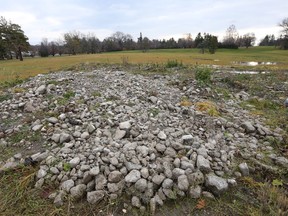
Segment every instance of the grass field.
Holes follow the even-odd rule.
[[[94,54],[70,56],[39,58],[27,58],[22,62],[15,60],[0,61],[0,82],[8,81],[12,81],[18,78],[22,79],[42,73],[47,73],[62,70],[68,70],[79,64],[109,64],[149,64],[153,63],[158,64],[165,64],[170,60],[176,60],[183,63],[186,66],[191,66],[196,64],[215,65],[229,67],[231,67],[242,70],[257,70],[261,71],[266,70],[274,71],[283,70],[288,70],[288,51],[282,50],[272,47],[252,47],[247,49],[243,48],[236,50],[219,49],[214,55],[208,54],[210,53],[201,54],[198,49],[177,49],[155,50],[149,50],[148,52],[136,51],[128,51]],[[246,61],[265,62],[277,62],[277,65],[260,65],[252,67],[234,64],[233,62],[248,62]]]
[[[230,93],[244,90],[251,95],[250,99],[241,103],[241,107],[250,112],[252,116],[263,117],[266,124],[272,128],[279,127],[285,131],[282,142],[275,139],[268,140],[276,152],[286,157],[288,156],[288,110],[283,105],[283,101],[287,96],[286,83],[288,79],[288,52],[272,47],[255,47],[247,49],[229,50],[222,49],[217,51],[215,55],[205,54],[200,54],[198,49],[151,50],[145,53],[138,51],[129,51],[105,53],[92,55],[83,55],[41,58],[27,58],[22,62],[15,60],[0,61],[0,101],[8,99],[11,93],[24,90],[20,88],[7,89],[1,87],[6,85],[6,81],[10,84],[18,84],[15,81],[42,73],[47,73],[62,70],[89,70],[96,66],[122,66],[124,70],[147,73],[146,64],[160,73],[170,71],[166,70],[170,61],[184,63],[184,72],[189,71],[189,76],[194,74],[197,81],[197,69],[210,72],[208,78],[199,75],[201,81],[205,81],[201,85],[197,85],[200,89],[209,86],[211,93],[207,97],[213,100],[227,101],[231,99]],[[236,180],[238,185],[216,199],[212,200],[205,198],[197,199],[183,198],[168,201],[164,206],[159,209],[156,216],[165,215],[272,215],[288,215],[288,176],[287,169],[280,169],[276,174],[247,160],[255,171],[248,177],[243,177]],[[0,215],[49,215],[53,216],[76,215],[124,215],[122,210],[129,201],[124,196],[112,201],[105,201],[95,205],[88,204],[85,198],[77,202],[68,197],[63,206],[57,207],[48,198],[49,194],[58,187],[52,184],[39,189],[34,188],[35,180],[39,167],[32,167],[27,166],[9,170],[0,175]],[[213,82],[209,82],[213,71],[205,67],[193,68],[196,64],[215,65],[230,70],[244,70],[271,71],[271,73],[264,73],[256,76],[249,74],[216,73]],[[0,147],[0,163],[18,152],[16,147]],[[277,65],[268,65],[250,66],[234,65],[234,62],[248,62],[246,61],[265,62],[277,62]],[[181,76],[179,83],[169,83],[181,89],[189,83],[190,77],[179,69]],[[150,215],[148,207],[146,212],[129,210],[130,215]],[[16,142],[24,137],[27,131],[23,131],[12,138]],[[243,160],[237,153],[235,160]],[[8,124],[9,120],[3,121],[2,125]],[[41,140],[38,136],[34,136],[37,141]],[[263,152],[268,162],[268,156]],[[205,204],[199,207],[200,202]]]

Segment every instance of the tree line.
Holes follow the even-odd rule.
[[[199,32],[194,40],[190,33],[183,37],[176,40],[173,37],[169,39],[153,39],[151,40],[147,37],[143,37],[141,32],[137,41],[134,41],[131,35],[118,31],[101,41],[93,34],[86,35],[77,31],[65,33],[62,40],[54,41],[48,43],[48,39],[43,39],[40,45],[34,47],[37,50],[40,56],[44,57],[58,53],[60,55],[64,53],[72,55],[81,54],[91,54],[103,52],[130,50],[142,50],[144,53],[150,49],[165,49],[188,48],[199,48],[201,53],[210,52],[208,53],[214,54],[218,48],[230,48],[247,47],[253,46],[256,38],[254,34],[250,33],[240,36],[235,37],[229,30],[229,33],[222,42],[218,42],[218,37],[209,33],[203,33]]]
[[[15,55],[15,57],[21,61],[23,61],[23,59],[22,52],[28,49],[30,45],[28,41],[28,37],[24,34],[24,32],[18,24],[15,24],[10,21],[8,21],[3,17],[1,15],[0,20],[0,59],[8,58],[12,59],[13,55]]]
[[[36,54],[42,57],[52,56],[66,54],[72,55],[81,54],[93,54],[103,52],[130,50],[142,50],[144,53],[150,49],[164,49],[187,48],[199,48],[201,53],[210,52],[208,53],[214,54],[218,48],[238,49],[240,47],[245,47],[247,48],[254,45],[256,40],[255,34],[251,32],[240,36],[234,24],[227,28],[226,33],[222,41],[218,41],[218,37],[209,33],[203,33],[199,32],[194,39],[190,33],[184,37],[176,40],[173,37],[167,40],[163,39],[150,39],[140,34],[136,41],[134,41],[131,35],[118,31],[101,41],[93,34],[84,34],[78,31],[68,32],[64,34],[63,38],[49,42],[48,39],[43,39],[40,45],[30,46],[28,39],[19,25],[9,22],[4,17],[0,17],[0,59],[12,59],[14,55],[16,57],[23,61],[23,52],[30,50],[29,55],[33,56]],[[266,35],[259,43],[260,46],[278,46],[282,49],[288,49],[288,18],[284,18],[279,25],[282,29],[282,34],[277,38],[273,35]]]

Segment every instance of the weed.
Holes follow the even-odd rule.
[[[108,97],[107,96],[106,101],[113,101],[120,100],[120,98],[118,96],[112,95]]]
[[[123,67],[124,66],[128,66],[129,65],[128,56],[122,56],[121,59]]]
[[[210,84],[212,80],[212,70],[210,68],[201,66],[201,67],[199,66],[195,68],[195,78],[199,84],[204,85]]]
[[[196,109],[200,111],[208,113],[211,116],[219,116],[220,114],[217,107],[213,102],[209,101],[206,101],[202,102],[197,102],[196,105]]]
[[[68,163],[64,163],[63,166],[63,170],[66,172],[70,171],[72,168],[70,164]]]
[[[183,66],[182,60],[181,62],[178,62],[178,60],[169,60],[169,58],[166,64],[166,68],[173,68],[177,67],[182,68]]]
[[[58,85],[60,83],[58,81],[54,80],[49,80],[47,83],[47,85],[51,84]]]
[[[153,108],[148,111],[148,112],[154,116],[152,117],[156,117],[160,112],[161,111],[157,108]]]
[[[23,128],[19,131],[15,132],[11,135],[9,139],[11,143],[18,143],[22,140],[26,138],[27,138],[27,136],[28,128]]]
[[[25,92],[25,89],[23,88],[17,87],[19,88],[14,88],[13,91],[15,93],[21,93]]]
[[[101,97],[101,93],[98,91],[94,91],[94,93],[93,91],[91,95],[95,97]]]
[[[12,95],[11,94],[7,94],[1,95],[0,93],[0,102],[6,101],[7,100],[12,99]]]
[[[192,102],[191,103],[187,97],[182,97],[181,99],[180,106],[188,107],[193,105]]]
[[[67,99],[68,100],[73,97],[75,96],[75,92],[74,92],[70,90],[67,91],[67,92],[63,94],[63,97]]]

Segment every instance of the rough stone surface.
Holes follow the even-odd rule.
[[[125,177],[125,181],[129,183],[134,183],[141,178],[141,173],[137,170],[134,170],[130,171],[128,175]]]
[[[228,185],[227,180],[222,178],[215,175],[207,175],[205,181],[205,185],[213,194],[218,196],[222,193],[224,192],[228,189]]]
[[[202,190],[200,186],[198,185],[196,186],[191,186],[189,190],[189,194],[191,198],[197,199],[200,198]]]
[[[116,183],[120,181],[123,177],[122,173],[119,171],[113,171],[109,174],[108,179],[108,181],[114,183]]]
[[[74,182],[72,179],[70,179],[65,181],[61,184],[60,188],[64,190],[65,192],[69,193],[71,188],[73,187],[75,183]]]
[[[88,202],[96,203],[105,198],[116,199],[126,192],[132,199],[132,205],[142,210],[147,206],[154,210],[169,199],[176,199],[186,195],[197,198],[201,195],[213,197],[209,190],[217,196],[230,187],[238,184],[233,178],[247,175],[247,170],[253,172],[253,167],[239,168],[239,172],[235,172],[236,154],[240,164],[244,164],[246,160],[270,170],[276,170],[280,167],[287,168],[288,162],[284,155],[276,152],[269,140],[283,140],[284,131],[280,128],[272,129],[267,126],[261,116],[252,116],[238,104],[252,97],[244,91],[231,91],[229,101],[213,89],[198,86],[196,81],[192,79],[183,80],[181,74],[176,70],[168,75],[157,75],[145,76],[127,73],[116,68],[109,68],[83,72],[65,71],[36,76],[14,87],[7,89],[8,98],[3,97],[0,103],[0,147],[18,149],[21,153],[0,162],[0,173],[20,165],[31,166],[38,164],[35,187],[44,188],[49,181],[59,185],[52,198],[57,206],[63,205],[65,198],[70,196],[75,200],[87,195]],[[209,100],[213,100],[221,116],[210,116],[207,112],[198,110],[196,103]],[[28,135],[18,142],[12,142],[12,136],[20,132]],[[187,97],[193,106],[182,106],[183,97]],[[36,131],[41,142],[31,141]],[[224,74],[220,70],[215,81],[222,80]],[[144,70],[151,70],[150,66],[145,66]],[[24,91],[15,93],[16,88]],[[125,208],[129,212],[129,203]],[[269,159],[269,165],[264,164]],[[210,177],[213,172],[216,176]],[[268,159],[263,153],[268,154]],[[227,181],[221,177],[227,177]]]
[[[239,168],[241,172],[242,175],[245,176],[249,176],[249,168],[247,164],[248,163],[241,163],[240,165],[239,163]]]
[[[88,192],[87,195],[87,201],[91,204],[95,204],[102,200],[103,199],[105,195],[105,191],[101,190],[97,190],[97,191]]]
[[[85,195],[86,191],[86,187],[88,187],[84,184],[80,184],[76,186],[71,188],[70,191],[72,198],[76,199],[80,199],[81,198]]]
[[[202,155],[198,155],[197,158],[197,166],[201,172],[202,171],[204,173],[209,173],[211,170],[210,164],[209,160],[205,159]]]

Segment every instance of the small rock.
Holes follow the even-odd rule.
[[[47,175],[47,171],[43,169],[40,169],[37,173],[37,178],[39,179],[43,178]]]
[[[58,123],[58,119],[55,117],[51,117],[47,119],[48,122],[54,124]]]
[[[278,157],[275,159],[275,163],[283,167],[288,169],[288,159],[284,157]]]
[[[248,163],[241,163],[240,165],[239,163],[239,168],[241,173],[242,173],[243,176],[249,176],[249,168],[247,164]]]
[[[158,98],[154,96],[151,96],[147,99],[150,99],[148,100],[155,104],[157,103],[158,99]]]
[[[140,172],[142,177],[146,179],[149,177],[149,170],[145,167],[143,167]]]
[[[72,197],[72,198],[76,199],[80,199],[81,198],[85,195],[86,189],[86,185],[84,184],[80,184],[76,186],[71,188],[70,192]]]
[[[171,189],[173,186],[173,180],[168,178],[167,178],[163,181],[162,186],[163,188],[167,189]]]
[[[51,141],[52,139],[55,143],[59,143],[60,141],[60,134],[53,134],[51,138]]]
[[[200,198],[202,189],[201,190],[201,186],[197,185],[195,186],[191,186],[189,190],[189,194],[191,198],[197,199]]]
[[[63,205],[64,204],[64,200],[63,202],[65,195],[66,195],[64,191],[60,191],[59,194],[57,194],[54,200],[54,205],[57,207],[59,207]]]
[[[193,143],[193,136],[191,135],[184,135],[183,137],[182,135],[182,140],[184,145],[188,145]]]
[[[96,130],[96,128],[93,124],[89,124],[87,128],[87,129],[90,135],[91,134]]]
[[[287,107],[288,107],[288,97],[284,102],[284,106]]]
[[[207,191],[203,191],[202,193],[203,197],[205,197],[211,199],[215,199],[214,195],[211,193]]]
[[[207,175],[205,179],[205,185],[213,194],[218,196],[222,193],[228,189],[228,185],[227,180],[224,179],[215,175]]]
[[[256,131],[256,129],[252,124],[252,123],[247,121],[243,123],[242,123],[241,127],[244,128],[247,133],[252,133]]]
[[[38,94],[45,94],[46,92],[46,85],[42,85],[36,89],[35,93]]]
[[[100,170],[98,166],[95,167],[94,166],[91,170],[90,168],[90,175],[93,176],[97,176],[99,174]]]
[[[105,187],[107,183],[107,180],[105,176],[103,175],[98,175],[95,180],[95,189],[98,190],[103,190]]]
[[[131,128],[131,123],[128,121],[124,121],[126,122],[121,122],[119,125],[120,130],[130,130]]]
[[[43,185],[45,180],[43,179],[45,178],[42,178],[38,180],[35,184],[35,188],[40,189]]]
[[[138,191],[143,192],[147,189],[148,185],[147,184],[147,180],[142,178],[140,179],[135,183],[135,187]]]
[[[68,193],[70,192],[70,190],[74,185],[75,184],[73,180],[72,179],[68,179],[70,180],[67,180],[63,182],[62,183],[60,187],[62,189]]]
[[[109,192],[110,193],[114,193],[118,191],[120,190],[118,189],[120,189],[118,184],[114,183],[109,183],[107,184],[107,188]]]
[[[61,133],[60,136],[59,140],[60,144],[61,144],[65,142],[69,142],[71,139],[70,135],[66,133]]]
[[[192,173],[187,175],[189,184],[192,185],[196,186],[197,185],[203,184],[205,181],[205,179],[203,173],[200,171],[196,171],[198,172]]]
[[[95,204],[102,200],[105,196],[105,191],[101,190],[96,190],[98,191],[88,192],[87,195],[87,201],[91,204]]]
[[[165,176],[161,174],[156,174],[158,175],[154,175],[152,178],[152,182],[156,184],[157,185],[162,185],[160,184],[164,181],[165,177]]]
[[[50,172],[56,175],[60,173],[58,169],[55,167],[51,167],[50,170]]]
[[[183,191],[187,191],[189,187],[189,184],[188,179],[186,175],[182,175],[178,177],[178,188]]]
[[[161,140],[166,140],[167,136],[163,131],[160,131],[158,134],[158,138]]]
[[[141,203],[139,198],[137,196],[133,196],[131,200],[132,207],[133,206],[139,208],[141,207]]]
[[[140,179],[141,177],[141,173],[137,170],[131,170],[127,176],[125,177],[125,181],[128,183],[134,183]]]
[[[121,172],[119,171],[114,171],[110,172],[110,173],[108,177],[108,181],[114,183],[115,183],[119,182],[122,178],[123,177]]]
[[[79,157],[76,157],[74,158],[69,161],[69,166],[70,164],[71,168],[75,168],[80,162],[81,161]]]
[[[121,130],[117,128],[117,129],[115,133],[114,139],[117,140],[119,140],[125,137],[126,133],[126,131],[125,130]]]
[[[90,136],[88,132],[84,132],[81,134],[81,138],[84,139],[88,139]]]
[[[201,172],[205,173],[209,173],[211,170],[210,164],[209,160],[205,159],[202,155],[198,155],[197,158],[197,166]]]
[[[32,127],[33,132],[34,131],[38,131],[42,129],[41,128],[44,126],[41,124],[37,125],[36,125]]]

